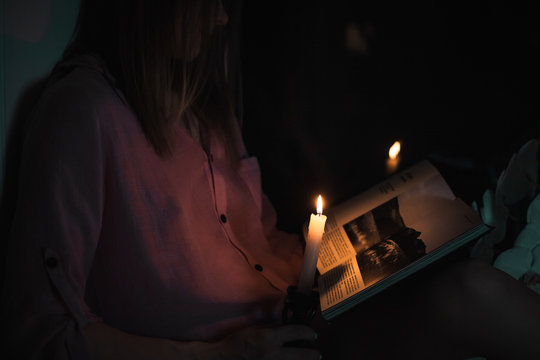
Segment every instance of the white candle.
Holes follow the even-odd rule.
[[[309,225],[305,251],[304,254],[304,260],[299,282],[298,291],[305,294],[310,294],[313,288],[315,274],[319,251],[324,231],[325,224],[327,217],[322,214],[322,198],[319,194],[317,201],[317,214],[311,214]]]

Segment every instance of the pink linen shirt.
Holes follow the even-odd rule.
[[[277,321],[288,285],[296,285],[302,261],[302,246],[297,236],[277,230],[274,209],[261,189],[260,172],[256,158],[246,156],[241,160],[239,169],[233,170],[227,162],[222,144],[212,134],[208,153],[180,126],[175,126],[172,157],[160,158],[146,139],[134,114],[114,85],[114,79],[96,58],[88,56],[63,65],[66,75],[47,88],[38,105],[36,115],[28,125],[21,160],[20,187],[8,254],[8,273],[3,320],[10,330],[9,342],[27,353],[51,351],[73,355],[84,352],[85,340],[81,329],[90,321],[103,321],[111,326],[133,334],[181,340],[215,340],[234,330],[251,325]]]

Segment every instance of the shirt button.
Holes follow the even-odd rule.
[[[52,269],[52,268],[56,268],[58,264],[58,260],[55,258],[51,257],[46,259],[46,266]]]
[[[259,264],[257,264],[254,266],[256,270],[260,272],[263,271],[263,267]]]
[[[227,222],[227,218],[225,214],[221,214],[220,217],[220,219],[222,223],[226,223]]]

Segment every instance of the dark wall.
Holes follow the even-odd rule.
[[[480,198],[483,191],[492,185],[512,154],[527,140],[539,136],[540,112],[538,105],[539,85],[540,9],[537,1],[439,1],[431,3],[400,1],[280,1],[264,2],[244,1],[244,39],[243,61],[245,101],[245,136],[248,147],[259,159],[263,174],[263,186],[278,211],[280,226],[287,230],[297,230],[313,209],[316,194],[322,193],[330,206],[380,181],[385,175],[384,166],[389,146],[398,138],[403,144],[401,168],[424,158],[430,158],[441,170],[457,193],[468,201]]]

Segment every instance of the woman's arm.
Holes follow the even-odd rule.
[[[5,277],[2,299],[1,320],[4,327],[9,330],[6,335],[6,347],[13,358],[25,359],[70,358],[85,359],[86,353],[82,329],[91,313],[84,301],[86,282],[100,235],[105,191],[105,139],[94,98],[87,93],[88,84],[81,77],[73,80],[59,83],[44,91],[33,116],[25,123],[24,138],[20,159],[17,196],[5,249],[6,256]]]
[[[319,352],[314,350],[288,347],[283,347],[284,343],[298,339],[313,340],[316,336],[314,331],[307,326],[293,325],[282,326],[271,328],[249,328],[236,332],[217,342],[184,342],[165,339],[132,335],[114,328],[102,322],[93,322],[85,327],[84,331],[90,343],[91,358],[95,360],[120,359],[142,360],[147,359],[199,359],[218,360],[239,359],[268,360],[275,359],[286,360],[290,359],[315,360],[320,358]]]

